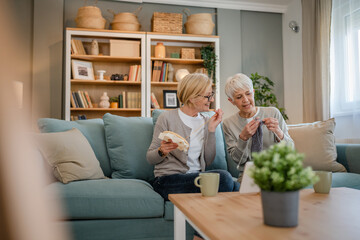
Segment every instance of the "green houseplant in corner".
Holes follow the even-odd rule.
[[[212,79],[213,79],[214,83],[216,82],[215,71],[216,67],[217,57],[215,53],[214,47],[211,45],[207,45],[209,46],[204,46],[200,48],[201,57],[204,61],[203,65],[204,65],[208,72],[208,76]]]
[[[296,152],[296,150],[291,146],[285,144],[287,143],[280,143],[270,147],[270,148],[259,153],[252,153],[254,164],[250,169],[250,175],[261,190],[261,195],[263,211],[264,221],[266,225],[281,227],[293,227],[298,225],[298,212],[299,190],[316,182],[318,178],[312,170],[311,167],[304,168],[303,163],[304,155]]]
[[[278,108],[284,119],[284,120],[288,120],[288,117],[286,113],[284,108],[280,108],[276,97],[274,93],[273,92],[274,82],[269,79],[268,77],[260,75],[256,72],[256,73],[251,74],[250,79],[252,80],[255,92],[254,99],[255,97],[255,105],[258,106],[268,107],[271,106]]]

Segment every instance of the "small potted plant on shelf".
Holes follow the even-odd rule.
[[[111,97],[109,101],[110,101],[110,108],[118,108],[118,101],[119,101],[118,97]]]
[[[298,223],[298,214],[299,190],[318,181],[318,178],[312,170],[311,167],[304,168],[303,165],[304,154],[300,154],[291,146],[284,143],[280,143],[270,147],[270,148],[259,153],[252,153],[254,164],[249,171],[250,175],[261,190],[261,196],[263,212],[264,222],[267,225],[279,227],[295,227]]]

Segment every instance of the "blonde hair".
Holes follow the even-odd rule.
[[[193,105],[190,101],[190,99],[194,98],[206,91],[206,90],[210,85],[211,87],[212,82],[211,80],[207,75],[199,73],[193,73],[187,75],[179,82],[177,90],[177,95],[181,105]]]
[[[226,82],[225,88],[225,92],[227,96],[233,100],[233,96],[236,91],[240,89],[242,90],[246,90],[253,91],[253,85],[252,81],[247,75],[240,73],[238,73],[233,76],[229,77]]]

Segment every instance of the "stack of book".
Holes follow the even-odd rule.
[[[156,98],[154,93],[152,91],[151,96],[151,107],[156,109],[160,109],[160,106]]]
[[[86,54],[83,44],[81,40],[73,39],[71,41],[71,48],[72,54],[79,55],[86,55]]]
[[[127,92],[123,91],[120,95],[119,93],[119,108],[141,108],[141,92]]]
[[[141,81],[141,65],[131,65],[129,69],[129,74],[128,81],[132,81],[139,82]]]
[[[161,61],[154,61],[153,67],[152,78],[151,82],[168,82],[168,76],[169,68],[173,67],[172,66],[172,64]]]
[[[73,108],[93,108],[92,102],[90,97],[87,91],[73,91],[70,97],[70,101],[72,109]]]

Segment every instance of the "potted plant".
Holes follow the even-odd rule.
[[[274,82],[269,79],[268,77],[260,75],[256,72],[255,74],[253,73],[250,78],[252,80],[255,92],[254,99],[255,97],[255,105],[260,106],[268,107],[271,106],[278,108],[282,115],[284,119],[284,120],[288,120],[288,117],[285,112],[285,109],[279,107],[277,99],[274,93],[273,92]]]
[[[111,97],[109,101],[110,101],[110,108],[118,108],[118,100],[119,102],[118,97]]]
[[[298,212],[299,190],[316,182],[318,178],[312,170],[311,167],[304,168],[303,165],[304,154],[297,153],[297,151],[291,146],[285,144],[287,143],[280,143],[272,146],[268,149],[261,152],[252,154],[253,158],[254,164],[249,171],[250,175],[261,190],[261,196],[263,211],[264,223],[267,225],[281,227],[293,227],[298,225]]]
[[[201,57],[204,61],[203,66],[207,69],[208,73],[208,75],[212,80],[213,78],[214,84],[216,81],[216,77],[215,73],[217,57],[215,53],[214,48],[212,45],[207,45],[209,46],[204,46],[200,48]]]

